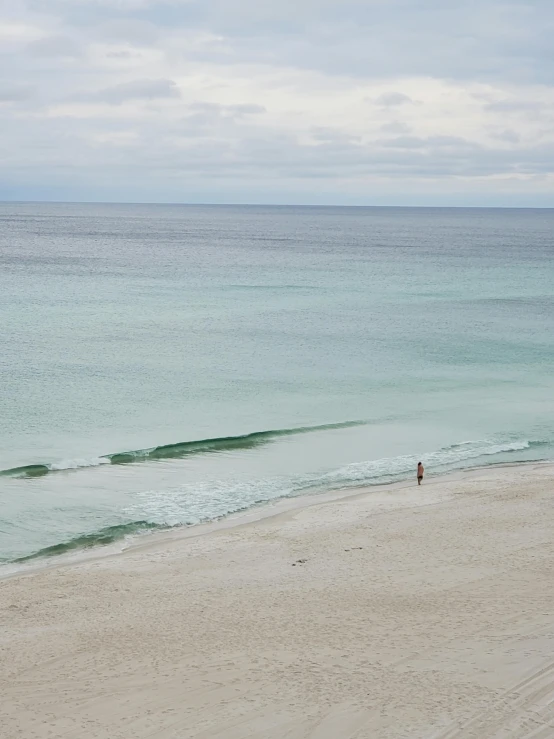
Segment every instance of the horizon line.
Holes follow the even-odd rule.
[[[195,207],[256,207],[279,208],[314,208],[327,209],[331,208],[366,209],[370,208],[381,209],[443,209],[478,210],[554,210],[554,206],[508,205],[419,205],[385,204],[344,204],[292,203],[280,202],[276,203],[204,202],[157,201],[75,200],[8,200],[0,199],[0,204],[5,205],[14,204],[47,205],[61,204],[66,205],[133,205],[156,206]]]

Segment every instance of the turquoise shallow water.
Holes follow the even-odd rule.
[[[110,541],[132,531],[199,522],[278,497],[411,477],[419,457],[431,473],[471,465],[554,458],[554,211],[372,208],[201,207],[124,205],[0,204],[1,403],[0,407],[0,558],[12,561],[48,548],[48,553]]]

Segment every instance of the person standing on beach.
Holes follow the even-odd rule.
[[[417,471],[417,477],[418,485],[421,485],[423,478],[424,472],[424,468],[421,462],[418,462]]]

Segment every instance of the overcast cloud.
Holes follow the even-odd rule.
[[[196,202],[257,202],[553,205],[554,183],[554,4],[549,0],[531,2],[422,0],[167,0],[0,0],[0,198]]]

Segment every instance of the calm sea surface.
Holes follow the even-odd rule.
[[[554,457],[554,210],[513,210],[25,204],[0,204],[0,559],[11,560],[109,542],[134,531],[200,522],[276,498],[411,477],[420,458],[431,474],[461,467]]]

